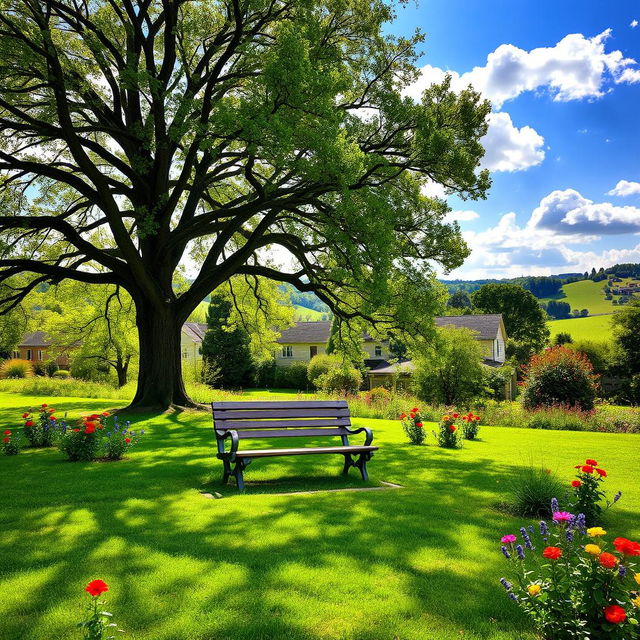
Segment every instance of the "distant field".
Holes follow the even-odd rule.
[[[323,316],[322,312],[312,309],[300,306],[301,305],[294,305],[295,312],[294,313],[294,320],[299,321],[321,321]]]
[[[563,285],[561,294],[552,299],[569,303],[572,310],[577,309],[581,310],[585,308],[589,310],[590,314],[603,313],[610,313],[616,310],[617,305],[614,305],[612,300],[606,300],[602,290],[606,282],[594,282],[590,280],[586,280]]]
[[[547,323],[550,330],[552,339],[557,334],[561,332],[565,332],[570,334],[574,341],[579,340],[605,341],[611,338],[611,315],[604,315],[602,316],[593,316],[584,318],[570,319],[551,321]]]

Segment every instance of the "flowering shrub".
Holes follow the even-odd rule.
[[[389,390],[383,387],[376,387],[365,393],[364,398],[365,402],[369,405],[386,405],[390,401],[392,396]]]
[[[91,461],[95,459],[100,445],[100,434],[98,430],[98,424],[102,425],[96,421],[85,418],[76,426],[71,428],[65,426],[59,444],[60,450],[66,454],[69,461]]]
[[[53,446],[58,433],[56,425],[55,409],[46,404],[42,404],[36,416],[28,411],[22,414],[24,422],[23,432],[31,447],[48,447]]]
[[[579,409],[565,404],[554,404],[547,407],[542,407],[530,412],[528,419],[525,418],[527,428],[540,429],[563,430],[571,430],[580,431],[589,429],[595,414],[595,410],[585,411]]]
[[[142,435],[144,435],[144,429],[137,433],[134,431],[129,430],[130,422],[127,421],[123,429],[119,423],[115,415],[113,428],[107,432],[104,441],[102,451],[106,460],[120,460],[128,450],[137,443]]]
[[[476,415],[470,412],[461,418],[464,424],[462,426],[463,434],[464,438],[468,440],[472,440],[476,439],[479,430],[479,426],[480,416]]]
[[[402,427],[410,442],[415,445],[420,445],[424,443],[426,436],[424,429],[422,417],[418,408],[414,406],[408,414],[404,413],[399,416],[402,422]]]
[[[88,583],[84,590],[91,596],[91,601],[87,608],[89,615],[85,621],[79,623],[77,626],[83,630],[83,638],[86,640],[103,640],[105,633],[109,631],[121,632],[115,623],[111,622],[112,614],[106,611],[98,611],[98,605],[102,605],[106,602],[97,600],[101,595],[109,590],[108,586],[102,579],[97,579]],[[109,635],[107,640],[116,636]]]
[[[459,418],[459,413],[453,413],[450,415],[444,415],[439,424],[439,430],[435,435],[439,446],[445,448],[460,448],[462,445],[461,438],[461,434],[455,421]]]
[[[605,541],[606,531],[600,527],[587,528],[584,514],[575,515],[560,510],[556,499],[552,503],[552,525],[541,520],[538,535],[532,527],[520,529],[520,537],[510,534],[502,536],[501,552],[511,562],[516,579],[515,586],[504,577],[500,581],[510,597],[531,617],[544,638],[562,640],[568,639],[631,640],[638,637],[638,625],[640,574],[633,558],[640,555],[640,543],[616,537],[611,544]],[[539,538],[539,543],[535,546],[532,538]]]
[[[593,523],[597,521],[602,513],[603,509],[600,503],[606,496],[605,492],[601,490],[601,485],[607,476],[607,472],[603,469],[599,467],[597,461],[593,459],[587,459],[584,464],[576,465],[577,472],[576,479],[571,482],[574,496],[574,500],[571,507],[578,512],[584,514],[588,523]],[[621,496],[620,492],[615,494],[612,502],[607,501],[606,509],[614,503],[618,501]]]
[[[9,430],[5,430],[3,434],[2,448],[3,454],[8,456],[15,455],[19,453],[20,447],[19,443],[16,438],[12,439],[12,432]]]

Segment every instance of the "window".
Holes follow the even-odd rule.
[[[42,350],[38,350],[38,360],[41,361],[43,360],[43,352]]]
[[[375,356],[379,357],[382,356],[382,347],[378,345],[376,345],[374,349],[374,352]]]
[[[182,359],[185,359],[183,360],[189,359],[189,353],[188,348],[183,348],[182,351]]]
[[[20,352],[18,351],[13,351],[13,358],[15,359],[19,359],[20,357]]]
[[[293,350],[292,346],[288,345],[289,346],[283,346],[282,349],[282,357],[285,358],[292,358],[293,356]]]
[[[317,346],[310,346],[310,358],[312,358],[317,355],[318,351],[318,350]]]
[[[496,349],[497,357],[500,357],[500,341],[498,340],[496,340]]]
[[[26,354],[26,359],[30,361],[32,360],[32,351],[31,349],[27,349]]]

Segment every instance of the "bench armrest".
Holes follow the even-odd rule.
[[[362,427],[354,429],[348,427],[344,427],[350,435],[358,434],[364,432],[366,435],[366,437],[364,445],[366,446],[370,445],[373,439],[373,435],[372,430],[366,427]]]
[[[239,445],[239,438],[236,430],[230,430],[220,431],[216,430],[216,435],[218,446],[218,453],[228,455],[230,460],[233,461]],[[229,451],[225,451],[224,442],[227,438],[231,438],[231,447]]]

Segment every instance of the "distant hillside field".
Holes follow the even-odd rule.
[[[319,311],[298,305],[293,305],[295,310],[294,313],[294,320],[299,321],[321,321],[323,318],[323,313]]]
[[[611,328],[611,315],[604,315],[602,316],[594,316],[583,318],[549,321],[547,324],[550,330],[552,339],[557,334],[561,332],[569,333],[574,341],[582,340],[601,341],[607,341],[612,337]]]
[[[553,298],[556,300],[569,303],[572,310],[577,309],[588,309],[590,314],[603,313],[613,313],[618,307],[614,305],[612,300],[606,300],[602,289],[606,282],[594,282],[590,280],[584,280],[564,285],[562,288],[562,294]]]

